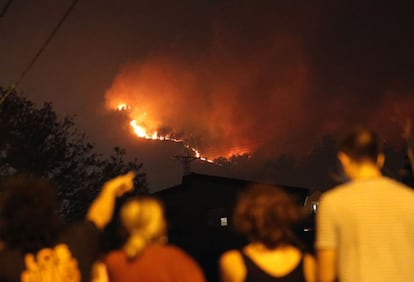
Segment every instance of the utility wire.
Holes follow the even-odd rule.
[[[0,98],[0,106],[4,101],[13,91],[14,91],[18,84],[22,83],[21,82],[37,60],[43,52],[53,38],[57,33],[57,32],[67,18],[73,10],[76,5],[79,1],[80,0],[74,0],[68,8],[49,36],[41,46],[38,51],[30,62],[26,67],[23,72],[22,72],[18,81],[8,87],[8,88],[3,94]],[[8,8],[13,0],[9,0],[6,4],[1,13],[0,16],[1,17],[5,14]]]
[[[58,23],[49,36],[45,41],[33,58],[21,74],[19,80],[15,83],[15,87],[23,80],[25,76],[30,70],[34,64],[48,45],[64,22],[73,10],[76,5],[79,1],[80,0],[74,0],[70,6],[68,8]]]
[[[6,13],[13,0],[8,0],[4,7],[3,8],[0,13],[0,18],[4,16]]]
[[[8,96],[14,91],[18,84],[22,81],[25,76],[29,71],[40,56],[45,49],[56,34],[59,29],[70,14],[76,5],[79,1],[80,0],[74,0],[72,3],[65,12],[64,14],[56,26],[52,31],[48,38],[47,38],[33,58],[21,74],[19,80],[8,87],[8,88],[3,94],[0,98],[0,106]],[[0,17],[4,15],[13,0],[9,0],[6,4],[2,11],[0,15]]]

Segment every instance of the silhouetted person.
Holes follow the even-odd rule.
[[[338,157],[344,172],[349,178],[348,182],[338,186],[322,195],[318,208],[317,217],[317,231],[316,248],[318,256],[318,279],[322,282],[331,282],[336,278],[341,282],[382,282],[397,281],[402,282],[413,281],[414,275],[414,191],[408,187],[387,177],[382,176],[381,171],[384,161],[384,157],[378,136],[369,129],[357,127],[344,135],[338,142]]]
[[[240,250],[231,250],[226,252],[221,256],[219,264],[222,282],[251,282],[290,281],[295,282],[308,281],[315,281],[315,265],[314,258],[309,254],[304,253],[297,245],[298,241],[292,229],[305,215],[305,211],[292,200],[285,192],[272,186],[264,185],[257,185],[251,187],[241,194],[236,205],[233,218],[235,228],[249,239],[250,243]]]
[[[91,269],[99,251],[99,232],[108,223],[111,218],[116,197],[133,188],[134,173],[129,173],[106,182],[98,196],[91,205],[84,221],[72,224],[65,227],[56,213],[57,202],[56,189],[48,180],[27,176],[13,176],[3,181],[1,186],[0,217],[0,236],[4,245],[0,253],[0,281],[4,282],[13,281],[31,282],[50,281],[59,282],[68,281],[75,282],[91,280]]]
[[[188,255],[183,251],[177,247],[167,244],[166,229],[166,222],[162,205],[157,199],[149,196],[142,196],[130,200],[123,205],[120,211],[121,223],[128,234],[128,238],[122,249],[113,251],[109,253],[105,260],[109,279],[112,282],[139,282],[143,281],[148,282],[205,282],[204,274],[198,264]]]

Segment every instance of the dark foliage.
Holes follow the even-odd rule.
[[[22,96],[13,92],[0,103],[0,177],[21,173],[35,175],[47,178],[53,181],[58,187],[57,194],[61,204],[59,212],[70,220],[76,219],[84,216],[90,203],[97,195],[102,184],[114,176],[133,170],[137,172],[135,194],[148,193],[145,174],[141,173],[143,165],[136,160],[125,161],[126,151],[118,147],[114,148],[112,155],[106,158],[96,152],[94,144],[88,141],[84,133],[79,132],[75,125],[73,117],[67,116],[60,119],[53,109],[51,103],[45,103],[40,107],[36,107],[33,102]],[[6,92],[0,89],[0,98]]]

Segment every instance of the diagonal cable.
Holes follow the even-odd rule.
[[[0,13],[0,18],[4,16],[6,13],[13,0],[8,0],[4,7],[3,8]]]
[[[25,76],[30,70],[34,64],[43,52],[53,38],[57,33],[59,29],[70,14],[73,10],[76,5],[79,1],[80,0],[74,0],[68,8],[49,36],[45,41],[33,58],[21,74],[19,80],[15,83],[15,87],[23,80]]]

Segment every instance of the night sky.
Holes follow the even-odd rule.
[[[258,167],[283,153],[306,157],[323,136],[335,133],[353,124],[363,122],[377,129],[388,143],[401,143],[401,125],[406,118],[414,118],[414,3],[410,1],[285,1],[200,0],[170,1],[165,0],[137,1],[80,0],[61,28],[17,89],[36,103],[51,101],[59,115],[76,115],[76,124],[102,152],[109,152],[115,144],[126,148],[130,157],[136,157],[143,162],[151,189],[156,190],[181,183],[182,165],[173,157],[184,153],[182,143],[143,140],[133,135],[129,123],[130,119],[139,119],[148,127],[163,133],[172,133],[198,148],[205,157],[212,158],[237,153],[247,153],[251,156],[249,168]],[[13,0],[0,22],[0,85],[5,87],[16,81],[72,2],[68,0]],[[222,167],[205,163],[193,163],[195,172],[262,179],[256,174],[227,174]],[[316,188],[315,184],[293,179],[288,184]],[[121,102],[132,106],[130,111],[119,112],[114,109]],[[9,1],[0,0],[0,9]]]

